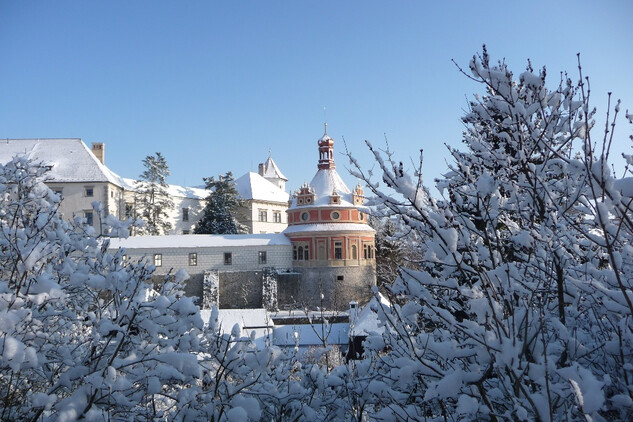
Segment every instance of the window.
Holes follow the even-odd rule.
[[[335,241],[334,244],[334,259],[339,260],[343,259],[342,252],[342,242],[340,241]]]
[[[373,247],[371,244],[364,244],[363,246],[364,254],[364,258],[367,259],[373,259],[374,256]]]
[[[230,252],[225,252],[224,255],[224,265],[232,265],[232,253]]]
[[[133,204],[131,203],[126,203],[125,206],[125,218],[129,218],[132,217],[133,213]]]
[[[344,281],[344,276],[342,275],[338,275],[337,277],[337,281]]]
[[[306,260],[306,261],[310,259],[309,249],[309,245],[306,243],[299,243],[301,244],[297,244],[293,245],[293,260]]]
[[[190,234],[190,230],[183,230],[182,233],[184,235],[188,235]]]
[[[188,222],[189,220],[189,208],[182,208],[182,221],[184,222]]]
[[[280,223],[282,222],[281,217],[281,212],[279,211],[273,211],[273,221],[276,223]]]
[[[114,192],[112,189],[110,192],[110,197],[113,198],[114,196]]]
[[[331,218],[334,220],[339,220],[340,218],[340,213],[337,211],[333,211],[331,214]]]
[[[93,216],[93,212],[91,211],[85,211],[84,214],[84,216],[86,220],[87,225],[88,225],[92,226],[93,224],[94,217]]]
[[[123,262],[121,263],[126,263],[127,261],[127,255],[122,255],[121,261]]]
[[[189,253],[189,266],[197,266],[197,253]]]
[[[301,215],[301,220],[304,221],[308,221],[309,219],[309,213],[307,212],[303,212]]]
[[[263,210],[261,208],[259,211],[259,221],[262,222],[267,222],[267,210]]]
[[[154,254],[154,265],[157,267],[161,267],[162,265],[162,254]]]
[[[94,195],[94,188],[92,187],[85,187],[85,196],[88,197],[93,197]]]
[[[357,246],[358,245],[354,244],[352,245],[351,246],[351,257],[354,261],[355,260],[358,258],[357,251]]]
[[[266,251],[260,251],[259,250],[258,255],[259,264],[266,264],[267,262],[267,256]]]

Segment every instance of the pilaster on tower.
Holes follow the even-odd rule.
[[[333,152],[334,150],[333,146],[334,142],[332,138],[327,135],[327,123],[325,123],[325,132],[322,138],[318,140],[319,156],[318,169],[335,169],[335,164],[333,156]]]

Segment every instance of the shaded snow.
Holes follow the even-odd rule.
[[[264,171],[263,178],[281,179],[285,181],[289,181],[283,174],[278,167],[270,155],[264,164]]]

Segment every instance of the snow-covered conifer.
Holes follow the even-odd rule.
[[[174,206],[167,189],[166,177],[170,175],[169,169],[166,160],[159,151],[156,154],[147,156],[143,161],[145,169],[140,176],[140,180],[136,182],[135,209],[136,215],[140,218],[144,220],[145,224],[140,232],[143,234],[156,235],[167,234],[172,227],[168,219],[168,213]]]
[[[195,229],[195,234],[233,234],[242,233],[246,231],[244,227],[237,221],[236,217],[239,208],[242,204],[235,186],[235,182],[231,172],[227,172],[224,176],[220,175],[217,180],[213,177],[208,178],[204,178],[206,189],[210,191],[208,195],[202,217]]]

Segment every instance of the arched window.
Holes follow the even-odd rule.
[[[354,260],[358,259],[357,258],[357,247],[354,243],[352,246],[351,244],[351,258]]]

